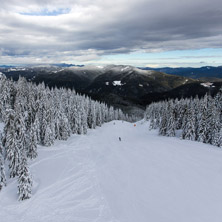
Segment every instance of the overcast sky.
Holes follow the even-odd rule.
[[[78,64],[128,64],[138,66],[150,66],[154,67],[163,66],[189,66],[222,65],[222,0],[92,0],[0,0],[0,64],[58,63],[62,62]]]

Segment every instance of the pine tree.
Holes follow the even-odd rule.
[[[193,106],[192,106],[188,107],[188,108],[186,112],[186,116],[185,114],[184,121],[185,121],[182,128],[182,133],[181,138],[184,139],[190,140],[194,141],[196,137],[195,130],[196,132],[195,127],[195,119]]]
[[[35,122],[34,123],[33,125],[32,123],[30,129],[29,134],[29,138],[27,146],[27,157],[31,159],[35,159],[36,158],[38,154],[37,153],[37,126]]]
[[[207,115],[206,117],[207,113],[207,109],[206,104],[203,104],[202,107],[200,117],[200,121],[199,123],[197,132],[198,136],[197,138],[199,142],[201,142],[206,143],[207,139],[207,126],[206,121]]]
[[[54,138],[53,133],[50,126],[51,125],[47,125],[45,130],[45,134],[43,140],[43,145],[46,146],[51,146],[54,142]]]
[[[213,129],[215,124],[216,107],[213,100],[211,96],[208,96],[207,108],[206,115],[206,141],[204,142],[211,144],[212,144]]]
[[[73,134],[77,134],[78,128],[78,115],[77,106],[78,105],[74,104],[72,109],[71,122],[71,130]]]
[[[222,123],[220,121],[220,112],[218,109],[214,116],[214,123],[212,131],[212,137],[211,142],[212,140],[212,145],[220,147],[222,146]]]
[[[161,119],[159,131],[159,135],[161,135],[165,136],[167,131],[167,117],[166,112],[164,112]]]
[[[102,118],[101,107],[99,103],[97,103],[96,112],[96,124],[97,126],[101,126],[102,124]],[[119,109],[117,112],[117,116],[119,116]]]
[[[82,126],[82,130],[83,134],[86,134],[87,132],[87,126],[88,128],[87,121],[87,114],[85,109],[84,108],[83,106],[82,109],[82,113],[81,118]]]
[[[6,181],[5,170],[4,165],[3,150],[3,146],[1,142],[1,139],[2,137],[0,133],[0,191],[2,190],[3,186],[6,186]]]
[[[60,119],[60,125],[59,130],[60,138],[63,140],[67,140],[70,135],[70,126],[68,120],[68,118],[63,114]]]
[[[154,129],[155,123],[154,115],[151,115],[149,127],[149,131],[150,130]]]
[[[20,144],[18,140],[17,139],[17,135],[15,121],[15,114],[14,110],[10,110],[7,110],[6,121],[4,129],[3,145],[5,148],[6,153],[6,157],[9,162],[10,177],[14,177],[18,175],[18,172],[20,160]]]
[[[32,189],[32,177],[31,177],[27,163],[27,159],[26,159],[24,151],[23,150],[22,156],[21,165],[20,163],[18,178],[18,190],[19,200],[21,201],[27,199],[29,199],[31,197]]]
[[[167,118],[168,122],[167,120],[167,125],[166,136],[174,137],[175,135],[176,125],[175,114],[172,103],[168,108]]]

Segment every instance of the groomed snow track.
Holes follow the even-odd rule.
[[[74,135],[66,141],[58,141],[51,147],[39,147],[39,155],[37,159],[30,163],[34,182],[32,199],[18,203],[16,190],[17,182],[14,178],[9,180],[7,186],[0,194],[0,222],[62,222],[145,222],[149,221],[156,222],[221,222],[222,214],[222,150],[209,145],[188,141],[183,141],[177,138],[159,137],[157,131],[148,131],[148,123],[138,122],[135,127],[132,123],[114,121],[94,130],[90,130],[87,135]],[[122,142],[118,141],[121,136]]]

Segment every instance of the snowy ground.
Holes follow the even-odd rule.
[[[155,131],[148,131],[147,123],[138,122],[136,128],[130,123],[115,121],[104,125],[99,129],[89,131],[88,135],[80,136],[73,136],[67,141],[57,141],[55,145],[49,148],[41,147],[39,151],[39,157],[31,163],[31,170],[34,177],[34,184],[33,197],[29,200],[22,202],[17,202],[16,185],[16,180],[10,180],[8,185],[0,194],[0,222],[52,222],[149,222],[221,222],[222,212],[222,150],[209,145],[188,141],[183,141],[176,138],[159,137]],[[123,141],[117,140],[120,135]]]

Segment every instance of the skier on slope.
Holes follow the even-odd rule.
[[[119,141],[121,141],[121,137],[119,137]]]

